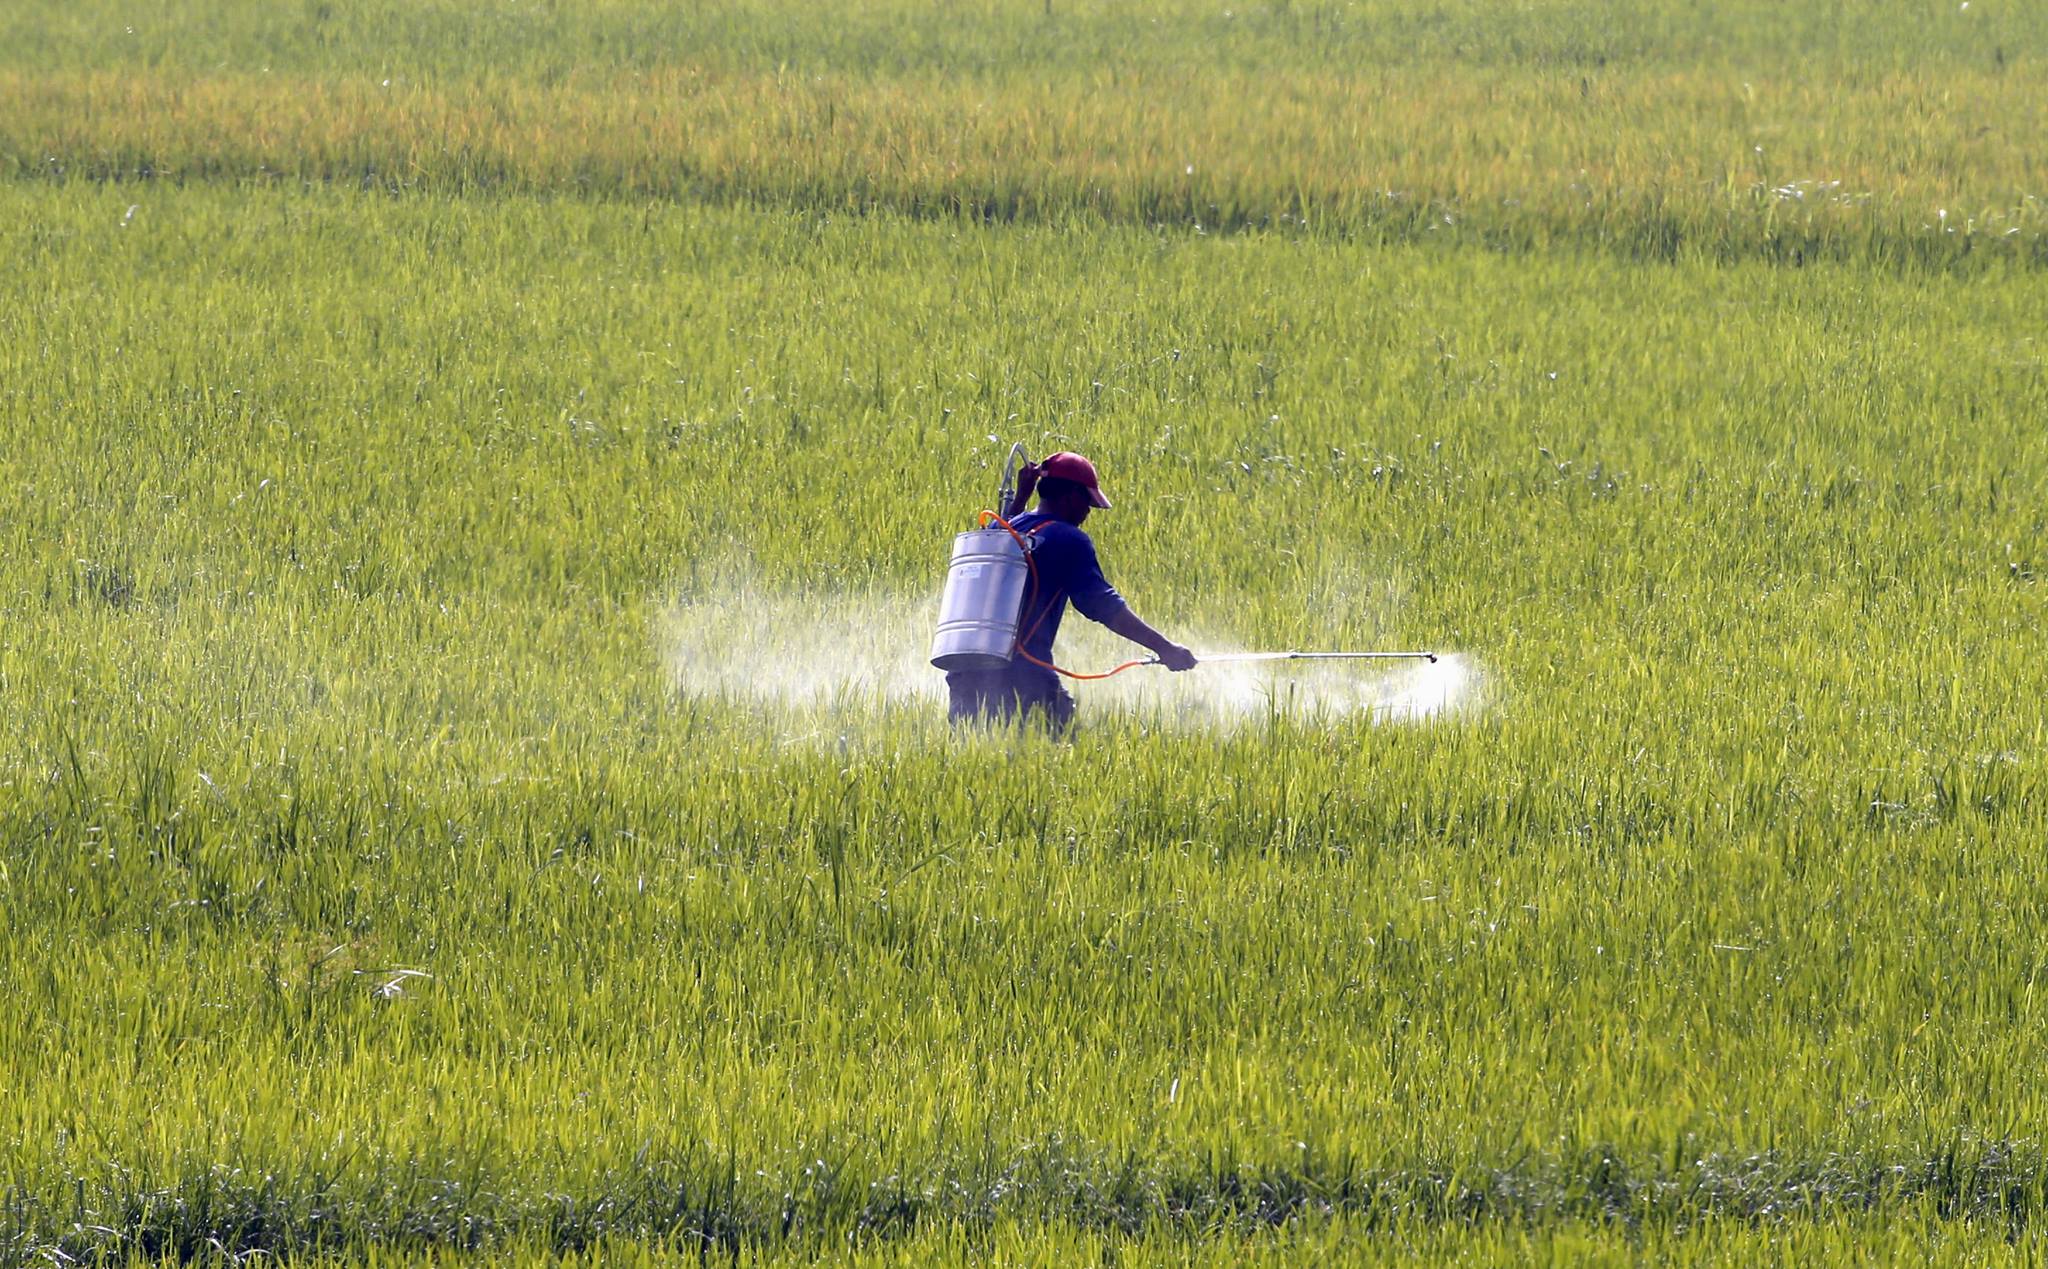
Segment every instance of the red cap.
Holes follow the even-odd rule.
[[[1071,481],[1084,487],[1089,495],[1091,505],[1097,508],[1108,509],[1112,503],[1100,492],[1097,471],[1092,462],[1080,454],[1062,451],[1049,455],[1038,464],[1041,479],[1049,477]]]

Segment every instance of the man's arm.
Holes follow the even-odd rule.
[[[1167,668],[1174,671],[1184,671],[1195,667],[1197,659],[1190,650],[1166,637],[1137,616],[1128,606],[1124,606],[1102,624],[1115,633],[1152,651]]]
[[[1018,470],[1016,492],[1006,505],[1000,509],[1001,518],[1006,521],[1013,520],[1026,510],[1040,475],[1037,464],[1026,463]]]
[[[1150,650],[1169,670],[1182,671],[1194,668],[1198,659],[1186,648],[1171,640],[1138,617],[1102,575],[1092,543],[1083,535],[1079,535],[1080,558],[1068,582],[1072,602],[1083,614],[1121,636]]]

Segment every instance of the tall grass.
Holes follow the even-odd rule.
[[[2039,844],[2048,825],[2040,264],[2039,39],[2026,9],[2001,5],[1080,5],[798,6],[109,5],[90,0],[0,12],[0,991],[0,1260],[422,1262],[1387,1260],[1962,1261],[2037,1256],[2044,1200]],[[1087,692],[1076,738],[953,733],[916,658],[949,537],[986,504],[1010,439],[1092,453],[1118,505],[1091,523],[1112,577],[1150,619],[1204,647],[1438,646],[1479,676],[1472,707],[1401,722],[1317,714],[1318,681],[1281,670],[1222,726],[1195,710],[1205,671]]]
[[[1363,1222],[1604,1222],[1669,1231],[1721,1214],[1828,1221],[1873,1209],[2030,1230],[2041,1197],[2036,843],[2044,822],[2040,564],[2043,391],[2025,270],[1931,280],[1848,269],[1636,265],[1588,251],[1501,268],[1479,253],[1119,231],[1002,230],[658,207],[201,189],[150,192],[16,186],[0,386],[5,482],[0,977],[17,1003],[0,1042],[12,1246],[70,1251],[580,1243],[605,1236],[798,1246],[916,1226],[1243,1229],[1330,1208]],[[1486,710],[1412,727],[1276,715],[1228,733],[1166,729],[1096,704],[1073,745],[954,738],[926,705],[851,698],[794,710],[671,676],[661,614],[678,598],[717,604],[739,580],[809,608],[822,659],[870,636],[839,613],[929,597],[946,537],[987,496],[996,434],[1095,453],[1120,497],[1097,533],[1117,581],[1161,624],[1264,645],[1397,640],[1466,650],[1490,675]]]
[[[1980,13],[1896,4],[1876,23],[1858,6],[1718,6],[1709,17],[1660,6],[1450,6],[1429,16],[1387,6],[1256,6],[1241,13],[1168,5],[1045,15],[1034,5],[1004,5],[934,23],[892,3],[856,5],[826,22],[799,10],[623,5],[586,12],[417,6],[153,12],[140,20],[113,8],[17,18],[19,53],[0,60],[0,167],[19,178],[315,183],[451,193],[504,190],[1008,221],[1100,220],[1221,230],[1280,225],[1371,240],[1458,239],[1514,253],[1588,243],[1639,256],[1956,263],[1986,256],[2041,262],[2048,170],[2033,139],[2047,130],[2039,33],[2005,5]]]

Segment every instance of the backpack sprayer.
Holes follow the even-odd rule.
[[[946,671],[999,670],[1018,657],[1077,681],[1103,679],[1135,667],[1161,663],[1156,656],[1132,660],[1099,674],[1080,673],[1037,659],[1021,647],[1032,631],[1019,632],[1022,619],[1037,597],[1038,579],[1032,553],[1036,543],[1029,533],[1016,530],[1002,514],[984,510],[978,517],[978,528],[956,535],[930,656],[931,665]],[[1435,664],[1438,654],[1425,651],[1281,651],[1197,654],[1198,664],[1309,660],[1421,660]],[[997,506],[1007,510],[1015,500],[1017,472],[1028,459],[1022,442],[1012,445],[999,489]]]

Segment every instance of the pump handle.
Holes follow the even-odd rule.
[[[1015,496],[1017,475],[1022,466],[1028,465],[1029,459],[1024,443],[1020,441],[1013,444],[1007,459],[995,506],[1005,514]]]

